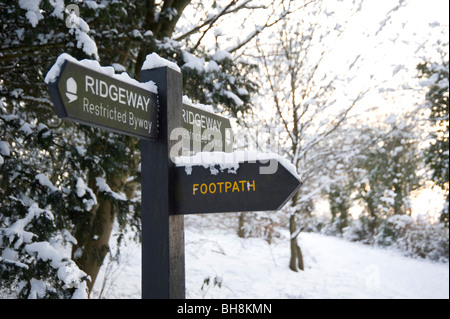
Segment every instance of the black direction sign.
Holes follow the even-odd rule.
[[[174,199],[173,214],[179,214],[254,211],[279,210],[296,194],[302,183],[298,178],[277,161],[276,171],[272,174],[261,174],[262,170],[269,165],[265,161],[239,162],[239,166],[234,173],[227,170],[221,171],[220,166],[216,166],[214,173],[209,167],[199,166],[186,167],[180,166],[175,168]]]
[[[145,89],[141,86],[137,86],[83,66],[66,60],[61,67],[59,75],[54,82],[48,84],[49,92],[55,107],[57,115],[61,118],[66,118],[88,125],[102,128],[119,133],[134,136],[142,139],[157,140],[158,113],[157,94]]]
[[[186,104],[183,104],[182,115],[184,132],[183,137],[183,148],[194,151],[194,152],[207,151],[232,152],[234,139],[230,120],[226,118]]]

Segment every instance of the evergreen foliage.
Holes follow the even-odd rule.
[[[425,161],[431,170],[431,178],[440,188],[446,192],[446,204],[441,213],[441,219],[448,227],[449,217],[449,200],[448,196],[449,188],[449,61],[442,61],[442,64],[426,62],[418,65],[419,76],[425,79],[423,85],[428,88],[426,95],[427,106],[430,110],[430,121],[435,129],[434,131],[430,133],[431,144],[425,152]]]

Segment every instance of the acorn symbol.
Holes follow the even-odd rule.
[[[67,79],[66,84],[66,97],[68,98],[68,102],[70,103],[76,100],[77,100],[77,84],[75,80],[71,77]]]

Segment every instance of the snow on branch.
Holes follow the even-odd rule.
[[[58,188],[56,188],[45,174],[37,174],[35,177],[39,182],[41,185],[46,187],[49,188],[52,193],[58,191]]]
[[[32,26],[33,28],[37,26],[38,22],[44,18],[40,11],[39,5],[40,1],[26,0],[19,0],[19,5],[21,9],[27,10],[26,16],[29,22]]]
[[[126,201],[127,199],[125,195],[125,194],[112,191],[111,189],[104,178],[98,177],[96,179],[96,184],[102,192],[106,193],[111,196],[117,200],[122,201]]]

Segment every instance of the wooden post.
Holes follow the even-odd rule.
[[[170,158],[170,149],[177,141],[170,141],[170,134],[173,129],[183,127],[182,120],[182,75],[178,72],[166,67],[142,71],[140,76],[142,83],[151,80],[155,82],[158,88],[159,104],[159,133],[156,141],[141,140],[142,225],[142,299],[185,299],[185,267],[184,244],[184,216],[171,214],[173,208],[171,199],[173,180],[174,163]]]

